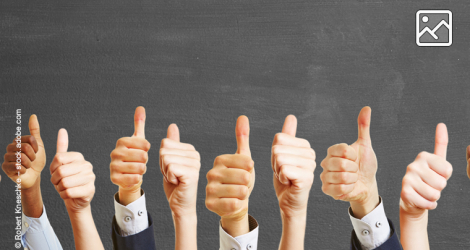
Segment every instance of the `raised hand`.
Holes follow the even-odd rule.
[[[436,127],[435,146],[434,154],[426,152],[420,152],[414,162],[407,166],[407,171],[402,182],[402,189],[400,203],[400,214],[401,236],[402,244],[404,249],[429,249],[429,243],[427,233],[428,210],[434,210],[437,206],[437,201],[441,195],[441,191],[447,186],[447,181],[451,176],[453,170],[451,164],[446,161],[448,138],[447,127],[441,123]]]
[[[297,126],[297,121],[294,115],[289,115],[286,119],[281,133],[276,134],[273,141],[271,162],[273,170],[273,181],[275,190],[278,198],[281,211],[287,217],[306,216],[309,193],[313,182],[314,177],[313,173],[316,166],[315,159],[315,153],[307,140],[295,137]]]
[[[221,220],[222,226],[228,234],[235,237],[249,232],[248,209],[249,197],[253,188],[255,180],[254,162],[251,157],[251,153],[249,145],[249,119],[245,116],[240,116],[237,121],[236,128],[237,150],[235,154],[231,155],[230,154],[218,156],[215,160],[213,169],[209,171],[207,175],[208,183],[206,189],[206,207],[211,211],[221,216]]]
[[[196,205],[197,193],[200,165],[200,155],[191,144],[181,143],[180,140],[179,130],[176,124],[171,124],[168,129],[166,138],[162,140],[160,150],[160,169],[164,177],[164,188],[166,196],[173,214],[175,229],[175,249],[186,249],[197,249],[197,224]]]
[[[373,210],[379,203],[379,197],[376,179],[377,163],[376,156],[372,148],[370,133],[371,108],[365,106],[361,111],[358,117],[358,140],[350,146],[344,143],[335,145],[329,148],[327,157],[322,161],[321,165],[324,170],[320,176],[323,184],[322,189],[324,193],[338,200],[349,201],[355,217],[360,219]]]
[[[178,128],[175,124],[171,124],[168,129],[167,134],[167,138],[163,139],[161,143],[160,154],[160,168],[164,178],[164,187],[165,193],[172,211],[176,216],[195,215],[196,211],[196,206],[197,190],[200,166],[200,155],[191,144],[181,143]]]
[[[29,129],[31,135],[21,136],[21,141],[13,140],[13,142],[7,146],[7,152],[4,157],[4,161],[2,165],[2,169],[7,175],[11,179],[16,183],[18,178],[21,179],[21,188],[23,191],[33,187],[34,184],[39,185],[40,179],[40,175],[45,165],[46,160],[46,156],[43,142],[40,135],[40,129],[37,117],[36,115],[31,115],[29,122]],[[16,167],[17,153],[20,149],[17,147],[21,144],[21,165],[21,166]],[[18,171],[20,175],[18,177]]]
[[[150,143],[145,138],[145,122],[146,116],[144,107],[136,107],[134,118],[135,132],[131,137],[123,137],[118,140],[115,149],[111,152],[110,175],[111,181],[115,184],[119,186],[119,202],[125,206],[138,199],[141,195],[141,188],[143,177],[147,169],[146,165],[148,160],[148,151],[150,148]]]
[[[96,177],[93,172],[93,168],[91,163],[85,160],[82,154],[77,152],[67,152],[68,146],[68,135],[66,129],[60,129],[58,134],[57,145],[57,152],[50,166],[51,178],[51,182],[64,201],[66,208],[71,212],[77,213],[89,207],[91,201],[94,195],[95,191],[94,181]]]
[[[440,198],[441,192],[445,187],[452,173],[452,165],[446,161],[446,156],[448,140],[447,127],[443,124],[439,124],[436,129],[435,147],[434,154],[426,152],[420,152],[414,162],[408,165],[406,174],[403,179],[400,206],[402,210],[409,214],[420,216],[427,210],[431,210],[437,208],[437,200]]]
[[[310,143],[306,140],[295,137],[297,126],[297,121],[294,115],[289,115],[286,119],[281,133],[275,135],[272,147],[272,155],[271,160],[273,171],[273,180],[274,186],[279,203],[283,225],[283,231],[279,250],[295,249],[299,250],[304,248],[304,241],[309,193],[314,179],[314,170],[316,166],[314,150],[310,147]]]

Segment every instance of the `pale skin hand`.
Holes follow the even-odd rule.
[[[182,250],[197,249],[197,223],[196,206],[197,190],[200,166],[200,155],[191,144],[181,143],[178,127],[174,124],[171,124],[168,129],[166,138],[162,140],[160,150],[160,169],[164,177],[164,190],[171,209],[175,228],[175,250]]]
[[[418,155],[414,162],[408,165],[406,174],[403,179],[400,203],[400,218],[401,242],[404,250],[423,249],[423,250],[430,249],[427,230],[428,218],[428,210],[434,210],[437,206],[437,200],[441,197],[441,192],[445,187],[452,173],[452,167],[450,163],[446,161],[446,156],[448,140],[447,127],[441,123],[436,127],[435,148],[434,154],[422,152]]]
[[[75,152],[67,152],[68,146],[68,134],[64,128],[59,131],[57,142],[57,152],[50,166],[51,177],[51,181],[57,191],[63,199],[68,212],[74,233],[75,249],[79,250],[94,249],[104,249],[92,216],[90,204],[95,192],[95,188],[94,184],[95,176],[93,172],[91,163],[86,161],[81,153]]]
[[[313,173],[316,166],[315,159],[315,153],[307,140],[295,137],[297,126],[297,121],[294,115],[289,115],[286,119],[281,133],[276,134],[272,147],[272,155],[271,159],[273,171],[273,180],[274,186],[279,203],[283,225],[283,231],[279,248],[281,250],[296,249],[300,250],[304,249],[304,242],[308,201],[310,189],[313,183],[314,175]]]
[[[222,227],[230,236],[235,237],[249,233],[248,205],[249,201],[249,197],[254,186],[255,180],[254,163],[251,157],[251,153],[249,145],[249,122],[247,116],[240,116],[237,121],[236,127],[237,151],[234,155],[222,155],[217,157],[214,162],[214,168],[207,173],[208,183],[206,189],[206,207],[211,211],[221,216],[221,221]]]
[[[7,152],[4,157],[2,168],[9,178],[16,183],[18,178],[21,179],[22,203],[23,213],[29,217],[38,218],[42,215],[43,207],[43,203],[40,186],[40,175],[45,165],[46,160],[46,156],[43,142],[40,135],[40,129],[37,117],[36,115],[31,115],[29,122],[30,135],[22,136],[21,139],[21,158],[22,162],[21,169],[16,169],[16,161],[17,143],[15,140],[7,146]],[[18,176],[18,171],[21,174]]]
[[[377,159],[372,147],[370,135],[370,129],[371,109],[365,106],[361,111],[358,117],[358,140],[349,146],[344,143],[335,145],[329,148],[327,157],[322,161],[321,165],[324,170],[320,176],[322,183],[322,189],[324,193],[338,200],[349,201],[355,218],[361,219],[375,208],[379,203],[379,197],[376,179],[377,163]]]
[[[132,137],[125,137],[121,138],[117,141],[116,148],[111,152],[110,175],[111,180],[114,184],[119,186],[119,203],[126,206],[141,197],[141,187],[144,175],[147,169],[148,151],[150,148],[150,143],[145,138],[145,122],[146,116],[144,107],[137,107],[135,112],[134,119],[135,131]]]

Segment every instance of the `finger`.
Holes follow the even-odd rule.
[[[428,185],[437,190],[441,191],[445,188],[447,184],[447,179],[442,176],[436,172],[429,168],[423,168],[421,173],[419,173],[420,178]]]
[[[209,182],[213,181],[218,182],[222,184],[228,184],[247,185],[250,183],[251,179],[251,174],[248,172],[242,169],[228,168],[224,168],[226,169],[220,169],[216,171],[212,170],[207,173],[207,178]]]
[[[287,154],[299,156],[307,158],[315,159],[316,155],[315,156],[315,151],[311,148],[302,148],[290,146],[282,145],[276,145],[272,146],[272,153],[273,155],[280,154]]]
[[[358,140],[362,140],[362,142],[369,145],[371,144],[370,131],[371,110],[371,108],[367,106],[363,108],[362,108],[358,117]]]
[[[285,120],[282,130],[282,133],[284,133],[292,136],[295,137],[297,128],[297,120],[295,116],[293,115],[288,115]]]
[[[330,172],[347,172],[356,173],[358,170],[358,164],[357,164],[353,161],[347,159],[336,157],[332,157],[330,158],[326,158],[322,163],[322,167],[326,170]]]
[[[150,151],[149,150],[151,146],[149,142],[144,138],[136,137],[123,137],[117,140],[116,147],[125,147],[131,149],[138,149],[146,151]]]
[[[146,115],[145,108],[141,106],[140,106],[136,108],[134,118],[134,123],[135,131],[133,136],[143,138],[145,138],[145,125]]]
[[[57,185],[60,181],[63,178],[75,175],[80,173],[83,169],[82,164],[83,166],[83,162],[74,162],[69,164],[68,164],[58,167],[56,171],[55,170],[53,174],[51,174],[51,182],[53,185]],[[90,166],[91,168],[91,163]]]
[[[281,183],[285,185],[289,185],[291,183],[295,186],[296,186],[300,188],[303,187],[300,185],[311,185],[311,184],[313,180],[313,171],[308,171],[304,169],[299,168],[295,166],[289,165],[282,165],[279,170],[278,179]]]
[[[357,173],[345,172],[323,172],[322,175],[322,181],[327,183],[338,184],[352,184],[356,183],[358,179],[358,175]]]
[[[110,176],[112,183],[113,183],[122,187],[125,188],[131,187],[138,184],[142,181],[142,177],[144,177],[140,174],[123,174],[119,173],[115,172],[117,173],[111,173],[111,176]]]
[[[195,147],[192,145],[191,144],[178,142],[167,138],[164,138],[161,143],[161,148],[168,148],[186,150],[195,150]]]
[[[28,169],[32,166],[32,163],[30,159],[23,153],[21,153],[21,165]],[[16,153],[11,152],[5,154],[4,157],[5,162],[10,162],[17,163],[17,158]]]
[[[20,151],[26,155],[31,161],[34,161],[36,159],[36,155],[34,150],[32,146],[28,143],[21,143],[21,149],[16,147],[18,146],[14,143],[7,145],[7,152],[11,152],[12,153]],[[30,137],[33,138],[35,137]]]
[[[168,178],[167,171],[167,169],[168,165],[173,164],[181,165],[195,168],[199,168],[200,164],[199,160],[197,160],[190,158],[180,156],[172,155],[163,155],[159,158],[161,158],[163,169],[163,171]]]
[[[236,198],[242,200],[246,199],[248,195],[248,187],[243,185],[221,184],[215,184],[217,185],[209,184],[211,185],[207,185],[206,190],[207,194],[210,195],[220,198]]]
[[[406,189],[402,190],[401,199],[402,197],[403,202],[407,204],[412,207],[415,207],[423,209],[431,210],[436,208],[437,206],[437,202],[435,201],[430,201],[424,198],[420,195],[412,188],[410,186],[410,191],[406,191]]]
[[[324,193],[333,197],[336,199],[338,199],[345,195],[346,195],[352,192],[354,188],[355,184],[323,184],[322,189]]]
[[[416,158],[419,163],[420,161],[420,164],[424,164],[428,165],[430,169],[431,169],[440,175],[447,179],[449,179],[452,173],[453,169],[452,170],[452,165],[448,162],[443,157],[433,154],[426,152],[421,152]]]
[[[276,173],[280,174],[279,173],[279,170],[280,166],[285,165],[290,165],[305,169],[311,170],[313,171],[314,170],[316,165],[315,160],[307,158],[297,156],[288,154],[277,154],[276,153],[274,161],[275,160]]]
[[[250,131],[248,118],[245,116],[241,116],[237,119],[236,128],[237,150],[236,154],[242,154],[251,157],[251,153],[249,143],[249,131]]]
[[[71,189],[77,187],[81,187],[86,185],[89,183],[94,181],[94,175],[91,174],[87,175],[81,174],[77,174],[79,175],[75,175],[63,178],[60,181],[57,185],[56,188],[57,191],[60,192],[67,189]]]
[[[167,138],[177,142],[180,142],[180,137],[179,130],[176,124],[172,123],[168,128],[167,133]]]
[[[62,199],[75,199],[87,197],[94,194],[95,190],[94,183],[92,182],[84,186],[81,186],[68,189],[64,190],[59,193]]]
[[[185,150],[166,148],[161,148],[160,151],[160,155],[172,155],[179,156],[200,160],[200,156],[199,152],[192,150]]]
[[[167,168],[167,177],[165,180],[173,184],[177,185],[180,183],[186,184],[190,184],[190,182],[196,182],[198,181],[199,173],[199,169],[196,169],[192,167],[183,165],[175,164],[169,164]]]
[[[53,174],[57,168],[57,167],[71,163],[75,161],[80,161],[84,160],[84,158],[82,154],[78,152],[66,152],[64,153],[56,153],[56,154],[53,159],[50,166],[50,170],[51,174]]]
[[[277,133],[275,136],[273,141],[273,145],[283,145],[296,147],[305,148],[311,148],[310,143],[306,140],[301,138],[297,138],[288,134],[284,133]]]
[[[43,144],[40,133],[40,128],[37,117],[34,113],[30,118],[29,121],[29,130],[31,135],[34,136],[37,141],[39,145],[43,145]]]
[[[434,154],[444,158],[445,159],[446,158],[448,141],[448,134],[446,125],[443,123],[439,123],[436,128],[435,143],[435,147]]]
[[[146,173],[146,164],[144,163],[132,162],[128,162],[112,161],[110,165],[110,167],[111,171],[120,173],[125,174],[140,174],[142,175]]]
[[[119,148],[121,149],[116,149],[111,152],[111,158],[114,159],[120,160],[124,162],[134,162],[147,163],[148,159],[148,154],[147,152],[143,150],[137,149]]]
[[[60,129],[58,133],[57,144],[57,153],[63,153],[67,152],[68,148],[68,142],[69,144],[68,138],[68,134],[66,130],[62,128],[63,129]]]
[[[22,145],[25,144],[29,144],[33,149],[35,153],[38,151],[38,143],[34,136],[30,135],[24,135],[26,136],[21,136],[21,141]],[[16,146],[17,143],[16,138],[13,141],[13,143],[9,145],[15,145],[15,149],[12,151],[17,151]],[[8,149],[7,150],[8,152]]]
[[[223,155],[219,156],[215,159],[214,166],[220,166],[228,168],[234,168],[243,169],[249,172],[252,172],[254,167],[254,162],[250,157],[243,155],[238,155],[234,154],[236,155]]]
[[[347,159],[352,161],[356,161],[357,157],[357,153],[354,148],[344,143],[340,143],[342,144],[337,144],[330,147],[327,152],[328,152],[328,156],[333,157],[339,157]]]
[[[2,164],[2,168],[3,170],[7,175],[8,176],[18,175],[18,171],[20,175],[27,173],[26,172],[26,168],[22,165],[16,165],[16,162],[5,162]]]

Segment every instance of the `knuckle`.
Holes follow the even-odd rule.
[[[205,202],[206,208],[211,211],[214,211],[214,202],[210,199],[206,199]]]
[[[429,153],[424,151],[421,152],[417,155],[417,159],[424,159],[428,157]]]
[[[206,194],[208,195],[212,195],[217,193],[217,188],[212,185],[207,185],[206,188]]]
[[[282,144],[282,140],[283,134],[281,133],[276,133],[274,137],[273,145],[274,144]]]
[[[244,174],[243,172],[242,179],[244,185],[248,185],[250,182],[251,178],[251,174],[247,172],[245,172]]]
[[[241,196],[244,200],[248,195],[248,187],[244,186],[240,186],[239,190],[240,198]]]
[[[218,171],[212,170],[210,170],[206,175],[206,177],[208,181],[209,182],[213,181],[218,180],[220,176],[219,175],[217,172]]]

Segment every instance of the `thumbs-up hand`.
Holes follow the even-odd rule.
[[[329,148],[327,156],[321,163],[323,171],[320,177],[322,181],[322,189],[324,193],[338,200],[349,201],[355,217],[360,219],[373,210],[379,203],[378,189],[376,180],[377,162],[376,155],[372,148],[370,134],[370,129],[371,109],[365,106],[360,112],[358,119],[358,140],[351,145],[343,143],[334,145]]]
[[[207,174],[208,183],[206,189],[206,207],[211,211],[221,216],[222,227],[233,237],[249,232],[248,217],[248,200],[254,185],[255,180],[254,163],[252,159],[249,144],[249,122],[247,116],[240,116],[237,121],[236,127],[237,151],[235,154],[229,154],[216,157],[213,168]]]
[[[134,118],[135,131],[132,137],[123,137],[118,140],[115,149],[111,152],[110,175],[111,181],[115,184],[119,186],[119,202],[125,206],[131,203],[140,197],[143,178],[147,168],[146,164],[148,160],[148,151],[150,148],[150,143],[145,138],[145,131],[144,133],[146,115],[144,107],[136,107]]]
[[[402,182],[402,188],[400,204],[400,210],[410,215],[418,217],[424,214],[427,210],[431,210],[437,208],[437,200],[440,198],[441,192],[447,185],[447,181],[451,176],[453,170],[451,164],[446,161],[446,156],[448,140],[448,135],[446,126],[441,123],[436,127],[435,148],[434,154],[426,152],[420,152],[414,162],[407,166],[407,171]]]
[[[160,150],[160,169],[164,177],[164,190],[171,209],[175,216],[179,217],[196,215],[196,203],[200,164],[200,155],[195,149],[193,145],[180,142],[179,130],[176,124],[171,124],[168,129],[166,138],[162,140]]]
[[[10,178],[16,183],[19,177],[21,180],[21,187],[23,191],[28,189],[35,185],[39,185],[40,175],[45,165],[46,160],[46,156],[43,142],[40,135],[40,129],[37,117],[36,115],[31,115],[29,122],[29,129],[31,135],[21,136],[21,142],[15,138],[12,143],[8,145],[6,149],[7,151],[4,157],[4,161],[2,165],[2,169],[7,175]],[[21,156],[21,165],[16,166],[17,160],[17,156]],[[20,175],[18,177],[18,171]]]
[[[60,129],[58,134],[57,145],[57,152],[50,166],[51,177],[51,181],[57,191],[63,200],[68,211],[76,213],[79,212],[88,207],[94,195],[95,191],[94,181],[96,177],[93,172],[93,168],[91,163],[85,160],[82,154],[78,152],[67,152],[68,146],[68,135],[66,129]]]
[[[289,115],[286,119],[281,133],[276,134],[273,140],[271,161],[273,172],[273,178],[274,186],[279,203],[280,208],[283,215],[288,217],[305,216],[307,211],[307,207],[309,194],[314,178],[314,171],[316,166],[315,157],[315,151],[310,147],[310,143],[307,140],[295,137],[297,126],[297,121],[294,115]]]

